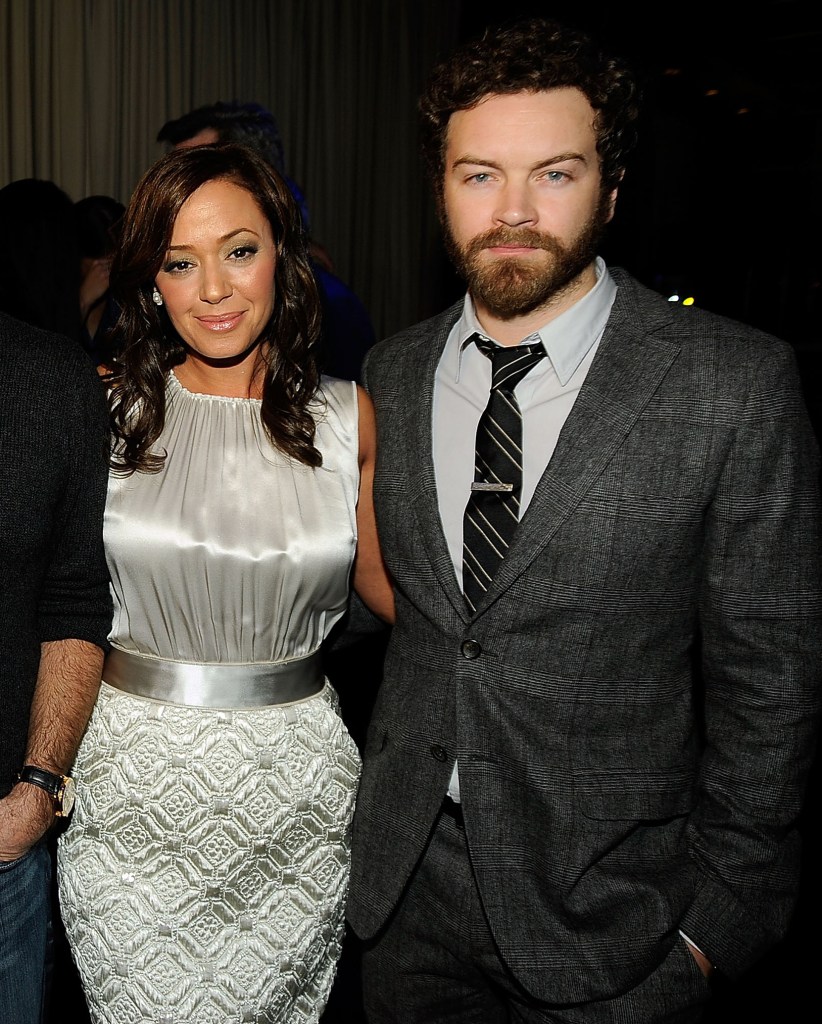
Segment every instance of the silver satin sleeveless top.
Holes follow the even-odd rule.
[[[172,372],[168,379],[166,424],[154,450],[168,452],[159,474],[110,475],[104,531],[114,604],[111,644],[125,651],[184,662],[235,663],[280,662],[314,653],[345,610],[356,541],[356,505],[359,484],[357,395],[354,382],[325,378],[314,415],[317,426],[315,442],[324,462],[317,470],[298,464],[275,450],[264,432],[258,400],[201,395],[187,391]]]

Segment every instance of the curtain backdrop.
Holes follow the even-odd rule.
[[[281,129],[289,172],[306,192],[313,235],[327,247],[340,276],[352,286],[370,311],[378,336],[389,334],[435,311],[438,231],[417,145],[416,99],[433,62],[451,49],[457,39],[459,0],[0,0],[0,186],[25,176],[54,180],[74,201],[90,194],[108,194],[126,203],[140,175],[164,150],[154,139],[163,123],[203,104],[230,99],[260,102],[274,113]]]

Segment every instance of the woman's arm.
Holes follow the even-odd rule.
[[[376,422],[373,404],[368,394],[362,387],[358,386],[360,487],[357,508],[358,542],[354,565],[353,582],[354,588],[361,599],[373,612],[389,623],[394,623],[394,609],[393,586],[380,551],[373,501],[373,482],[376,454]]]

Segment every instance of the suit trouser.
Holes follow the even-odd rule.
[[[483,911],[471,866],[463,830],[453,818],[441,813],[427,849],[397,909],[383,932],[363,949],[363,996],[368,1024],[507,1024],[513,1022],[535,1024],[694,1024],[702,1019],[711,988],[683,941],[678,941],[662,964],[637,987],[613,999],[569,1006],[554,1006],[533,999],[517,982],[500,958]]]

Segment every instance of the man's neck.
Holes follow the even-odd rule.
[[[595,263],[592,263],[562,289],[556,293],[544,304],[524,315],[504,319],[496,316],[472,295],[472,299],[478,322],[489,337],[504,346],[516,345],[561,315],[583,298],[594,286],[597,281]]]

